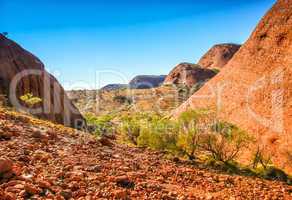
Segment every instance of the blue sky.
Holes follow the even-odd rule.
[[[40,58],[45,64],[47,69],[56,76],[67,89],[82,87],[90,88],[99,87],[108,83],[125,83],[135,75],[144,74],[166,74],[177,64],[181,62],[190,62],[195,63],[214,44],[227,42],[242,43],[246,40],[260,19],[273,4],[276,0],[146,0],[70,0],[12,0],[0,0],[0,22],[1,32],[9,31],[9,37]]]

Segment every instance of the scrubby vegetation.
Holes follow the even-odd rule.
[[[248,150],[250,144],[254,142],[254,138],[250,136],[244,131],[232,124],[224,121],[218,120],[215,113],[211,111],[202,109],[203,110],[192,110],[182,113],[176,121],[160,113],[152,112],[138,112],[115,115],[108,115],[97,117],[93,115],[86,115],[88,124],[96,126],[94,133],[100,136],[106,133],[117,134],[118,138],[120,142],[139,147],[144,147],[160,151],[166,152],[170,155],[184,159],[211,167],[229,172],[263,177],[269,179],[285,181],[289,180],[288,176],[281,170],[274,167],[270,157],[263,148],[258,148],[253,157],[250,166],[243,166],[237,162],[239,155],[246,150]]]
[[[88,131],[93,133],[97,136],[107,135],[111,135],[115,133],[115,127],[112,121],[114,117],[114,115],[109,115],[95,116],[95,115],[91,113],[88,113],[84,115],[88,124],[89,129],[90,130]]]
[[[121,118],[119,132],[123,140],[138,146],[149,147],[156,150],[163,150],[182,157],[186,156],[189,160],[193,160],[197,158],[197,154],[203,152],[212,159],[226,163],[235,160],[240,152],[241,151],[248,147],[248,144],[251,139],[246,133],[235,126],[228,123],[215,120],[214,113],[207,110],[199,110],[197,111],[189,111],[184,113],[175,121],[157,114],[142,113],[132,114]]]
[[[252,139],[247,133],[241,130],[237,127],[229,123],[225,122],[218,121],[211,125],[211,131],[203,136],[201,141],[202,149],[210,153],[213,158],[226,164],[236,159],[241,151],[248,148],[248,144]]]

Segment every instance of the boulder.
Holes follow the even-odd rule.
[[[46,71],[43,63],[36,57],[8,38],[1,34],[0,35],[0,94],[6,95],[10,104],[18,109],[26,110],[37,117],[57,123],[66,125],[66,126],[79,128],[86,124],[84,119],[78,110],[71,102],[68,98],[64,90],[55,77],[54,77]],[[33,111],[25,106],[20,100],[20,96],[30,93],[39,98],[43,101],[35,105]]]
[[[12,161],[6,158],[0,158],[0,174],[2,174],[12,171],[13,163]]]

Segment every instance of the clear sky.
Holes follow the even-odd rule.
[[[260,19],[273,4],[276,0],[94,0],[0,0],[0,32],[9,31],[9,37],[40,58],[46,66],[47,70],[54,74],[66,89],[81,87],[99,87],[108,83],[125,83],[135,75],[146,74],[166,74],[177,64],[181,62],[190,62],[195,63],[214,44],[227,42],[242,43],[247,39]]]

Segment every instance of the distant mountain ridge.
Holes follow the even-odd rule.
[[[162,84],[166,77],[166,75],[139,75],[135,77],[129,82],[129,88],[134,89],[145,89],[154,88],[160,86]]]
[[[124,89],[128,88],[128,84],[109,84],[105,86],[99,89],[102,90],[108,90],[106,91],[121,89],[122,89],[126,88]]]

